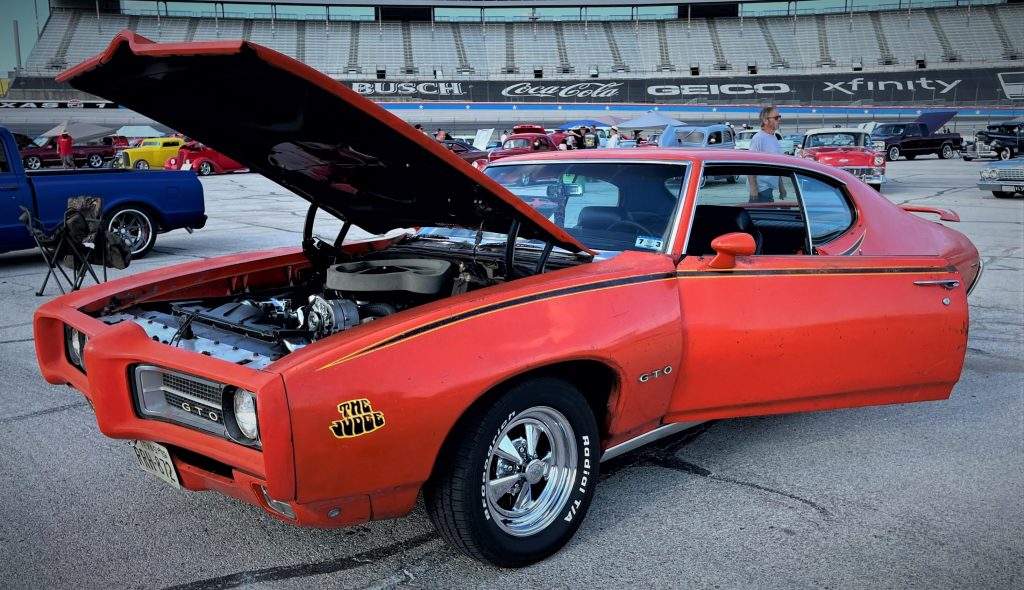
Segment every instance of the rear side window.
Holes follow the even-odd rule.
[[[797,180],[808,219],[811,238],[814,245],[820,245],[837,237],[846,231],[853,223],[853,213],[852,209],[839,188],[824,182],[819,179],[797,174]]]

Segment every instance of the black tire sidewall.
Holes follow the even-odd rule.
[[[480,547],[491,562],[504,567],[519,567],[536,562],[555,553],[570,540],[580,525],[594,496],[599,470],[600,455],[599,432],[593,414],[582,395],[575,387],[560,379],[544,378],[526,382],[509,390],[482,419],[478,437],[470,456],[471,471],[467,474],[473,481],[480,481],[500,432],[510,422],[526,410],[540,406],[550,407],[562,413],[573,427],[577,448],[577,471],[572,493],[557,517],[544,531],[529,537],[514,537],[501,530],[491,519],[486,503],[483,485],[469,487],[465,501],[473,508],[468,515],[470,527]]]

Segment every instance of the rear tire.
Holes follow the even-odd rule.
[[[962,159],[967,162],[969,162],[973,160],[974,159],[973,157],[963,156]]]
[[[901,154],[901,149],[897,146],[891,146],[887,151],[887,156],[886,156],[889,161],[894,161],[898,160]]]
[[[136,206],[123,206],[115,209],[108,214],[105,225],[108,230],[118,234],[124,239],[131,251],[132,260],[144,257],[155,246],[157,227],[153,214],[144,207]]]
[[[40,157],[36,156],[30,156],[25,159],[24,163],[26,168],[32,170],[38,170],[42,168],[42,161]]]
[[[150,167],[147,161],[143,159],[140,159],[135,162],[133,167],[137,170],[148,170]]]
[[[940,159],[952,159],[954,155],[954,151],[951,144],[943,144],[940,151],[939,155]]]
[[[92,154],[88,156],[87,162],[88,166],[92,168],[101,168],[103,165],[103,158],[98,154]]]
[[[912,154],[909,154],[905,155],[905,157],[908,161],[913,160],[916,158],[916,155]]]
[[[555,378],[537,378],[514,386],[492,403],[487,403],[460,422],[439,458],[434,474],[424,487],[425,507],[435,528],[446,541],[467,556],[501,567],[522,567],[544,559],[562,548],[578,529],[593,498],[598,476],[600,454],[599,433],[594,415],[579,389],[566,382]]]

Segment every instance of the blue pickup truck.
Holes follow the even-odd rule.
[[[204,227],[206,220],[203,188],[195,173],[187,171],[156,171],[138,172],[115,169],[24,171],[14,137],[8,129],[0,127],[0,253],[34,247],[35,243],[19,217],[22,213],[20,206],[28,208],[50,230],[62,221],[69,198],[83,195],[103,197],[104,223],[107,228],[120,234],[130,246],[134,258],[142,257],[154,247],[157,233],[183,228],[189,231]]]

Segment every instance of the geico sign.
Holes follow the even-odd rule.
[[[352,89],[358,93],[366,95],[412,95],[416,94],[423,95],[463,95],[462,83],[438,82],[427,82],[419,83],[405,82],[401,83],[391,82],[381,82],[377,83],[365,82],[353,82]]]
[[[693,84],[648,86],[647,94],[654,96],[680,96],[703,95],[738,95],[761,94],[779,94],[792,92],[790,85],[783,83],[762,83],[758,84]]]

